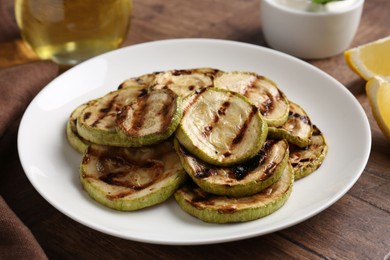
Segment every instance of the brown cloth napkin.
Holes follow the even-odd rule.
[[[19,35],[19,31],[16,22],[14,14],[14,0],[0,0],[0,41],[8,41],[8,40],[17,38]]]
[[[18,217],[12,210],[12,204],[8,205],[6,201],[8,197],[7,188],[7,180],[19,174],[23,171],[19,161],[16,146],[17,130],[20,119],[24,111],[34,96],[50,81],[58,75],[59,71],[58,65],[48,61],[40,61],[16,66],[0,70],[0,176],[0,259],[47,259],[46,255],[30,230]],[[14,0],[0,0],[0,42],[9,42],[19,38],[19,32],[16,22],[14,12]],[[23,203],[23,201],[17,201],[17,203]]]
[[[7,157],[18,158],[17,154],[10,156],[8,153],[17,151],[15,147],[9,147],[16,145],[16,140],[9,139],[16,139],[17,124],[26,108],[35,95],[48,83],[58,75],[59,71],[59,67],[55,63],[48,61],[37,61],[0,70],[0,156],[1,165],[6,164],[5,170],[8,164],[15,163],[4,160],[4,153],[7,152]],[[2,196],[4,191],[0,190],[0,259],[47,259],[46,255],[31,232],[14,213],[6,203]],[[3,172],[0,171],[0,175],[11,175],[15,173],[11,171]],[[21,171],[21,167],[18,163],[15,171]]]

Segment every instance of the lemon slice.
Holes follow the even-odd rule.
[[[390,82],[384,80],[379,77],[372,77],[366,84],[366,92],[372,109],[373,115],[376,120],[378,125],[388,140],[390,140],[390,101],[389,103],[390,97]]]
[[[363,79],[368,80],[374,76],[378,76],[386,80],[390,81],[390,35],[389,37],[383,38],[348,50],[344,52],[344,56],[346,61],[350,68],[363,78]]]

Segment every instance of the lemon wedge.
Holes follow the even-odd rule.
[[[381,77],[383,79],[390,81],[390,36],[384,38],[347,50],[344,52],[344,56],[347,63],[349,67],[364,79],[367,80],[375,76]]]
[[[388,140],[390,140],[390,82],[386,81],[379,77],[372,77],[366,84],[366,93],[368,97],[372,110],[373,115],[378,125]]]

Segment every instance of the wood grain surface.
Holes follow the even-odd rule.
[[[213,259],[384,259],[390,252],[390,142],[384,138],[373,117],[364,89],[365,82],[348,68],[342,55],[326,59],[307,61],[340,81],[358,100],[365,110],[370,122],[372,133],[372,150],[367,166],[359,179],[349,192],[333,205],[319,214],[297,225],[275,233],[235,242],[197,246],[169,246],[148,244],[125,240],[98,232],[76,222],[59,212],[41,197],[35,190],[21,170],[1,178],[0,188],[4,199],[25,224],[29,227],[50,259],[199,259],[204,258]],[[155,40],[177,38],[211,38],[235,40],[265,46],[260,19],[260,4],[258,0],[207,0],[189,1],[169,0],[165,1],[149,0],[134,0],[132,25],[124,46]],[[366,0],[360,26],[351,46],[352,47],[390,35],[390,0]],[[26,50],[20,38],[0,44],[0,68],[36,59],[35,55]],[[12,171],[16,168],[21,168],[14,142],[10,149],[1,159],[5,164],[4,171]],[[8,136],[12,140],[16,140],[16,136]],[[16,131],[10,131],[11,135],[15,135]]]

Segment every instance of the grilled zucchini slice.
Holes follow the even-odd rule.
[[[73,148],[80,153],[83,153],[90,143],[90,142],[86,140],[79,135],[77,131],[77,121],[80,114],[82,113],[83,109],[88,106],[88,102],[79,106],[75,109],[72,112],[67,122],[66,129],[66,137],[68,142],[71,146]]]
[[[213,194],[230,196],[235,197],[248,196],[259,192],[265,188],[271,185],[279,179],[288,161],[289,155],[289,146],[286,140],[266,140],[260,152],[253,158],[240,164],[229,167],[220,167],[211,165],[204,162],[194,156],[187,151],[175,140],[175,147],[184,168],[189,175],[196,184],[205,191]]]
[[[289,101],[290,110],[288,119],[285,124],[280,127],[269,127],[268,135],[270,138],[285,139],[290,143],[302,148],[308,146],[311,142],[311,138],[313,130],[313,127],[310,119],[306,112],[300,106],[293,102]]]
[[[307,176],[312,173],[321,166],[326,156],[328,150],[328,146],[326,142],[325,138],[323,134],[316,125],[313,125],[312,143],[304,148],[300,148],[296,146],[290,146],[291,153],[289,159],[293,168],[295,179],[297,180]]]
[[[88,147],[83,157],[80,169],[80,178],[82,185],[91,198],[104,205],[110,208],[122,211],[132,211],[147,207],[161,203],[170,197],[184,181],[187,175],[184,170],[176,153],[173,148],[172,142],[167,141],[154,146],[135,148],[112,147],[93,144]]]
[[[192,92],[200,89],[213,86],[213,80],[216,75],[221,71],[213,68],[195,68],[193,69],[170,70],[145,74],[138,77],[131,78],[123,82],[120,86],[120,88],[124,88],[138,86],[148,87],[152,90],[161,89],[170,89],[174,92],[181,97],[185,97]]]
[[[172,90],[178,95],[182,97],[186,96],[192,92],[197,90],[213,86],[213,80],[215,76],[219,71],[219,70],[211,68],[199,68],[195,69],[170,70],[157,74],[154,83],[151,87],[151,89],[163,89],[167,88]]]
[[[118,89],[127,88],[139,87],[148,88],[153,85],[154,82],[157,74],[161,73],[159,72],[154,72],[152,73],[144,74],[140,76],[134,77],[127,79],[120,84],[118,88]]]
[[[77,133],[83,138],[93,143],[104,145],[128,147],[135,145],[133,140],[118,134],[117,130],[116,121],[118,111],[138,97],[147,94],[148,91],[142,87],[135,87],[133,88],[126,88],[111,92],[102,97],[89,102],[87,107],[81,113],[77,121]]]
[[[147,94],[137,97],[129,104],[123,107],[118,111],[116,120],[117,128],[119,129],[118,133],[134,147],[138,147],[157,143],[167,139],[173,134],[177,127],[182,116],[182,112],[181,107],[182,99],[169,89],[162,89],[148,92]]]
[[[214,86],[217,88],[222,88],[237,92],[243,95],[258,108],[269,126],[275,126],[275,127],[283,125],[287,120],[289,112],[289,105],[288,100],[283,92],[277,87],[276,83],[263,76],[248,72],[221,72],[214,80]]]
[[[282,207],[288,199],[291,193],[293,187],[294,177],[291,165],[287,164],[279,180],[267,188],[254,195],[236,198],[214,195],[206,192],[194,184],[188,184],[179,189],[175,192],[174,196],[178,204],[184,211],[197,218],[205,222],[220,223],[242,222],[255,220],[270,214]]]
[[[249,103],[246,98],[237,93],[231,91],[210,87],[193,93],[185,98],[183,102],[183,117],[176,131],[176,136],[179,142],[190,152],[204,161],[213,165],[228,166],[245,161],[256,155],[261,148],[267,136],[267,124],[262,118],[256,106]]]

